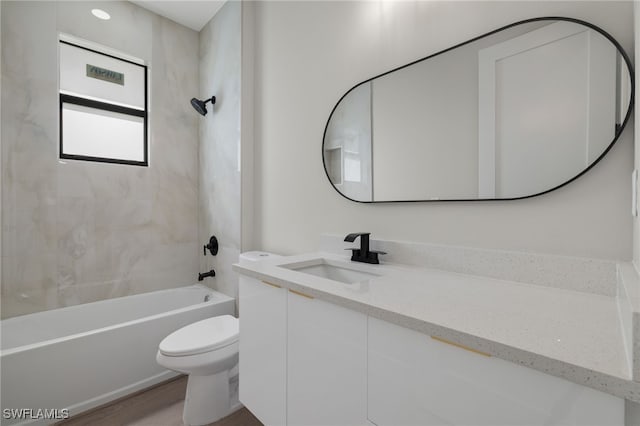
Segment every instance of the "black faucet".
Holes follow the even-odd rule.
[[[213,269],[208,272],[204,273],[199,273],[198,276],[198,281],[202,281],[207,277],[215,277],[215,269],[214,271]]]
[[[380,251],[375,251],[369,250],[369,237],[370,233],[351,233],[345,237],[344,241],[349,242],[354,242],[357,237],[360,237],[360,248],[350,248],[346,250],[352,250],[352,255],[351,260],[353,261],[374,264],[379,264],[378,254],[382,254],[383,255],[387,253]]]

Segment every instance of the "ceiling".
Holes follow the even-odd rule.
[[[220,9],[227,0],[201,0],[197,1],[185,0],[181,1],[175,0],[170,0],[166,1],[160,0],[149,1],[145,0],[130,0],[132,3],[156,13],[194,30],[199,32]]]

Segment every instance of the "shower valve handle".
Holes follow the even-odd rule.
[[[206,254],[207,248],[213,256],[217,255],[218,251],[218,242],[216,237],[215,236],[211,236],[208,244],[203,246],[203,255],[206,256]]]

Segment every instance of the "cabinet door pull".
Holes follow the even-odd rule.
[[[460,348],[486,357],[491,357],[491,355],[487,353],[468,347],[460,344],[449,341],[439,337],[434,336],[430,336],[432,339],[440,342]]]
[[[266,281],[262,281],[262,283],[263,283],[276,288],[281,288],[281,286],[276,284],[271,283]]]
[[[293,293],[300,296],[310,299],[314,299],[314,297],[297,291],[289,289],[289,292]]]

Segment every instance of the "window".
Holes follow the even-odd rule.
[[[147,125],[148,121],[147,102],[147,67],[143,64],[103,53],[62,40],[60,46],[60,158],[146,166],[148,165]]]

